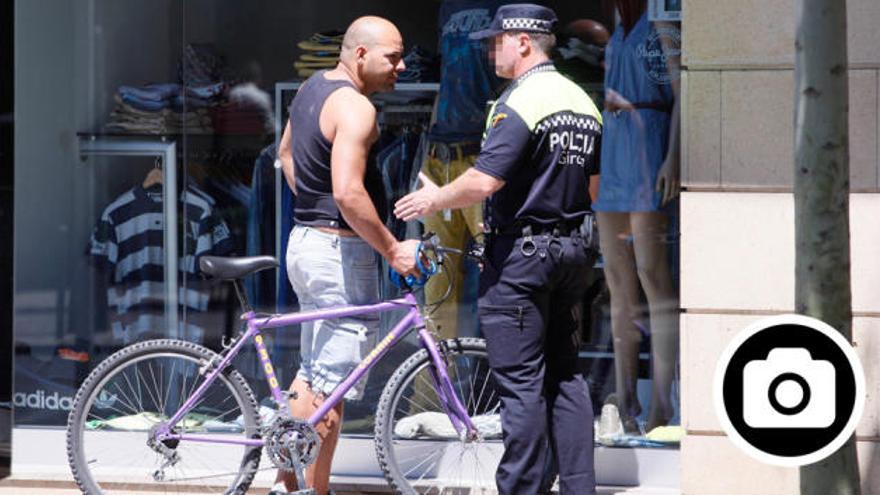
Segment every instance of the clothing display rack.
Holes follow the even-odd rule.
[[[79,155],[83,161],[89,156],[132,156],[153,157],[162,160],[163,183],[166,190],[177,191],[177,169],[176,165],[177,149],[176,141],[164,136],[151,139],[147,138],[130,138],[122,136],[105,136],[94,134],[78,134]],[[171,338],[178,338],[178,260],[176,255],[178,242],[177,229],[167,227],[164,231],[164,246],[174,248],[165,249],[164,261],[165,293],[165,323]],[[163,214],[165,225],[177,225],[177,198],[175,194],[163,194]]]

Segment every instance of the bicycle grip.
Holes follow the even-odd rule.
[[[430,257],[423,256],[423,253],[426,248],[433,248],[432,244],[427,244],[423,241],[417,245],[415,254],[416,266],[421,275],[418,277],[411,275],[404,277],[389,266],[389,277],[393,284],[401,289],[407,289],[421,287],[425,285],[429,277],[437,272],[437,263]]]
[[[407,289],[421,287],[427,282],[428,276],[424,275],[418,278],[412,275],[408,275],[404,278],[397,272],[393,268],[389,267],[389,277],[394,285],[401,289]]]

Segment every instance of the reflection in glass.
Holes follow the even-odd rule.
[[[605,275],[610,299],[610,322],[614,351],[614,391],[604,396],[597,436],[601,442],[615,443],[615,438],[648,434],[677,420],[677,399],[673,397],[677,370],[679,329],[677,289],[674,282],[677,235],[677,200],[679,185],[678,100],[678,58],[680,54],[680,34],[676,25],[649,22],[645,1],[619,0],[614,3],[621,18],[605,50],[605,106],[599,198],[595,203]]]

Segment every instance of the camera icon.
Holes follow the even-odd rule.
[[[743,421],[752,428],[827,428],[833,424],[836,416],[835,367],[830,361],[814,360],[806,348],[773,348],[768,354],[766,360],[753,360],[747,363],[743,370]]]

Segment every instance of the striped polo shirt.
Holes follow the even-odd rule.
[[[111,276],[107,294],[111,326],[115,338],[125,343],[136,341],[142,334],[151,333],[151,337],[168,335],[164,329],[164,233],[163,194],[161,186],[147,189],[137,186],[122,194],[104,209],[90,239],[89,253],[98,265],[106,269]],[[178,209],[187,213],[176,228],[186,231],[182,238],[178,277],[180,306],[199,313],[207,310],[210,297],[209,289],[198,276],[198,258],[204,255],[227,255],[233,250],[233,243],[229,229],[225,222],[213,213],[213,200],[204,193],[191,188],[181,193]],[[197,325],[181,321],[179,335],[187,340],[202,342],[204,331]]]

